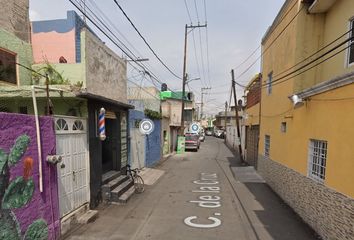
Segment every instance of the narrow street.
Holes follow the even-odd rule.
[[[152,186],[148,186],[145,192],[141,194],[135,194],[126,205],[109,205],[101,207],[98,219],[94,222],[83,226],[70,234],[66,239],[134,239],[138,240],[149,239],[155,240],[178,239],[277,239],[285,240],[290,239],[317,239],[312,230],[299,219],[270,189],[258,176],[252,176],[247,172],[243,173],[232,152],[224,145],[223,140],[208,136],[198,152],[189,152],[179,155],[175,155],[157,167],[166,173]],[[242,177],[245,173],[250,183],[242,183]]]

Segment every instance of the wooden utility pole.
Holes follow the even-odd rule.
[[[231,72],[232,78],[232,90],[234,94],[235,109],[236,115],[236,124],[238,140],[239,156],[241,160],[242,163],[244,163],[242,152],[240,131],[240,127],[238,111],[238,105],[236,93],[235,80],[234,75],[234,71],[232,68]]]
[[[184,133],[184,108],[185,104],[184,103],[185,87],[187,79],[186,68],[187,49],[187,41],[188,29],[194,30],[195,28],[206,27],[207,27],[207,24],[201,25],[198,22],[198,25],[189,25],[189,27],[186,23],[185,28],[185,32],[184,51],[184,58],[183,69],[182,88],[182,94],[181,99],[182,103],[181,112],[181,123],[180,134],[183,135]]]
[[[202,116],[199,118],[203,119],[203,107],[204,105],[203,96],[208,93],[204,93],[205,90],[209,90],[212,88],[208,87],[204,87],[202,88],[201,89],[201,112],[200,116]]]
[[[226,144],[227,133],[226,128],[227,130],[227,112],[228,104],[226,100],[225,105],[225,114],[224,123],[225,131],[224,140]]]

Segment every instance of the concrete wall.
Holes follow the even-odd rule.
[[[30,67],[33,61],[31,45],[27,42],[22,40],[16,36],[12,33],[0,28],[0,48],[13,53],[17,55],[16,57],[16,61],[25,66]],[[17,85],[30,85],[31,81],[32,73],[26,69],[20,66],[16,66],[17,72]],[[8,83],[2,82],[0,80],[0,86],[5,84],[9,85]],[[0,11],[2,11],[2,7],[1,9]],[[1,13],[0,16],[1,18]]]
[[[67,11],[67,19],[62,19],[42,21],[36,21],[32,22],[32,40],[34,59],[35,63],[42,63],[46,61],[53,63],[59,63],[59,59],[62,55],[67,61],[67,63],[77,63],[81,62],[81,31],[85,24],[81,18],[73,11]]]
[[[84,30],[85,37],[86,71],[86,77],[87,91],[94,94],[125,103],[127,103],[127,87],[126,66],[126,62],[119,57],[94,35],[90,31]]]
[[[25,115],[0,113],[0,165],[2,169],[0,177],[0,196],[2,200],[0,207],[1,217],[0,222],[0,231],[3,239],[53,239],[59,235],[59,218],[58,187],[56,166],[51,165],[46,163],[44,159],[50,154],[55,154],[55,135],[53,127],[53,119],[49,117],[40,117],[40,125],[42,138],[42,148],[43,192],[39,192],[39,180],[38,153],[36,139],[36,134],[35,121],[33,116]],[[16,144],[15,151],[19,153],[19,158],[11,158],[11,160],[3,153],[8,154],[14,150],[12,150],[15,143],[20,136],[22,140]],[[18,224],[18,229],[15,228],[16,224]],[[27,237],[24,238],[25,233]]]
[[[1,28],[15,36],[21,40],[28,43],[30,42],[30,35],[29,12],[29,0],[0,0],[0,24]]]
[[[296,213],[318,233],[324,240],[341,239],[353,239],[354,233],[353,217],[354,215],[354,199],[340,193],[322,184],[320,184],[277,162],[259,155],[258,162],[258,171],[275,192],[289,205],[294,209]]]

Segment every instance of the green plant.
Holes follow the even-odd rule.
[[[162,119],[162,116],[160,112],[159,114],[159,112],[148,109],[145,109],[144,112],[145,116],[146,116],[151,119],[153,120],[155,119],[159,120],[157,119]]]
[[[46,221],[42,219],[39,219],[33,222],[28,228],[24,236],[22,236],[21,230],[19,224],[15,215],[11,209],[16,209],[24,207],[32,198],[34,190],[34,182],[31,173],[33,165],[33,159],[30,157],[25,158],[24,165],[24,174],[10,181],[10,167],[15,166],[21,159],[25,153],[30,142],[30,137],[25,134],[20,136],[16,139],[15,143],[8,154],[2,149],[0,149],[0,239],[11,239],[15,240],[26,239],[24,240],[35,239],[43,240],[48,238],[48,229]]]
[[[37,84],[39,84],[40,81],[43,80],[45,81],[45,79],[43,76],[43,75],[47,75],[49,79],[49,84],[56,85],[66,85],[70,84],[68,79],[63,77],[61,73],[60,73],[48,62],[46,62],[45,66],[42,67],[32,72],[32,77],[33,81]]]

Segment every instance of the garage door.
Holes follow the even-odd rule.
[[[87,120],[82,118],[55,116],[56,138],[56,145],[57,155],[61,155],[63,158],[62,162],[58,164],[59,203],[60,213],[61,217],[71,212],[89,201],[88,166],[88,151],[87,128]]]

